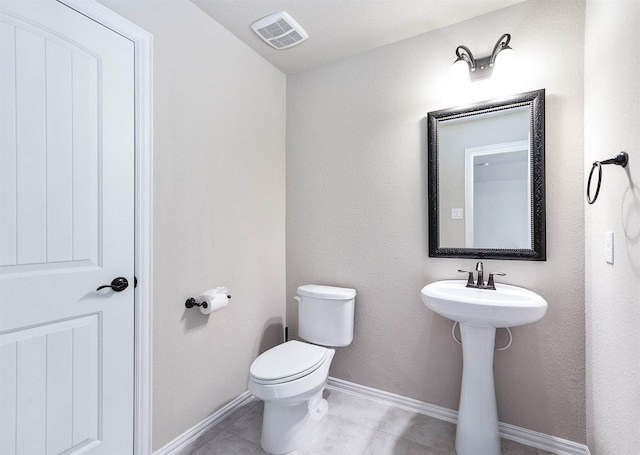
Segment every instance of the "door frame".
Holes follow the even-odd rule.
[[[135,139],[135,233],[134,272],[137,279],[137,286],[134,293],[134,422],[133,454],[138,455],[152,454],[152,300],[153,232],[152,228],[153,188],[153,78],[153,36],[149,33],[94,0],[56,0],[132,41],[134,45]]]

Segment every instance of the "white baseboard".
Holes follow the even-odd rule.
[[[327,388],[359,396],[418,413],[453,423],[457,422],[457,411],[377,389],[334,378],[329,376]],[[559,455],[591,455],[587,446],[578,443],[503,423],[499,423],[500,436],[505,439],[511,440]],[[154,455],[174,455],[184,448],[236,410],[254,399],[253,395],[247,391],[201,422],[183,433],[154,453]]]
[[[226,405],[177,437],[164,446],[153,453],[153,455],[171,455],[176,454],[210,429],[219,423],[237,409],[243,406],[254,399],[253,395],[247,391]]]
[[[329,377],[327,388],[356,395],[425,415],[454,423],[457,423],[457,411],[410,398],[331,377]],[[560,455],[591,455],[586,445],[556,437],[500,422],[499,427],[500,437],[510,440]]]
[[[392,393],[331,377],[328,378],[327,388],[349,393],[360,396],[389,405],[436,418],[442,420],[453,423],[457,423],[457,411],[424,402]]]

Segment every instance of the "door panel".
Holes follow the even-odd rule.
[[[86,260],[98,265],[99,233],[98,205],[92,202],[98,198],[99,158],[98,136],[101,132],[98,117],[100,100],[97,58],[45,31],[14,21],[14,25],[2,22],[2,34],[14,42],[12,51],[0,55],[3,70],[12,80],[3,87],[2,98],[15,109],[3,109],[2,135],[13,136],[12,144],[2,148],[3,190],[8,190],[2,201],[3,240],[0,258],[0,266],[69,262]]]
[[[3,374],[3,384],[15,384],[14,388],[8,389],[16,424],[0,427],[1,441],[20,440],[20,453],[59,453],[79,445],[85,446],[97,442],[99,438],[99,399],[101,392],[97,367],[100,363],[98,346],[99,336],[98,329],[101,325],[97,313],[60,322],[45,324],[0,335],[0,363],[10,365]],[[35,435],[45,435],[46,437],[32,437]],[[0,453],[12,453],[8,450]]]
[[[133,285],[121,292],[95,289],[121,275],[134,284],[134,143],[133,42],[54,0],[36,1],[3,1],[0,5],[1,18],[0,79],[0,454],[38,454],[69,453],[124,454],[133,452]]]
[[[47,141],[46,145],[47,155],[47,189],[47,262],[65,262],[73,259],[73,243],[74,238],[73,221],[74,208],[73,199],[74,180],[73,175],[73,151],[81,146],[73,141],[73,99],[80,89],[79,79],[73,79],[73,51],[47,39],[45,51],[45,65],[47,71],[45,105],[46,109]],[[90,96],[88,92],[78,96],[85,97]]]
[[[17,185],[16,208],[16,225],[23,227],[17,233],[16,244],[17,264],[25,264],[46,262],[46,171],[45,91],[45,80],[44,39],[21,28],[13,27],[15,39],[15,60],[16,146],[16,177]]]

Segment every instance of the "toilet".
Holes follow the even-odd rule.
[[[332,347],[348,346],[353,339],[354,307],[356,293],[355,289],[318,285],[304,285],[297,288],[298,314],[298,336],[309,343],[292,340],[274,347],[260,355],[250,366],[249,392],[264,402],[264,407],[261,443],[263,450],[272,454],[283,454],[291,452],[301,446],[327,414],[328,404],[322,395],[327,381],[329,370],[335,351]]]

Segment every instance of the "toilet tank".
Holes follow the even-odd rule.
[[[299,305],[298,312],[298,334],[302,339],[318,345],[339,347],[349,345],[353,338],[354,316],[354,306],[356,293],[355,289],[320,285],[304,285],[297,288]]]

